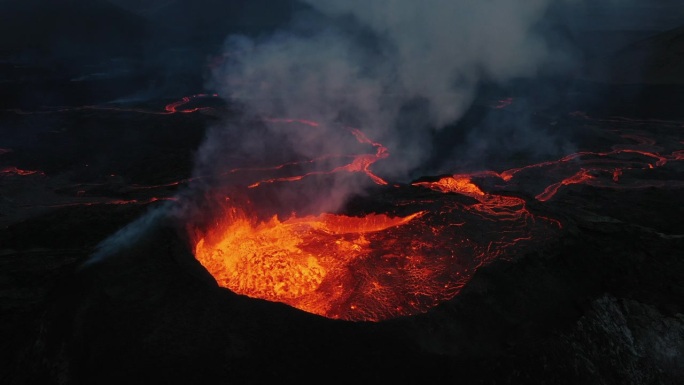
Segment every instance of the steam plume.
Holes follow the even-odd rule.
[[[308,19],[318,14],[318,21],[293,23],[291,30],[279,32],[265,38],[228,37],[225,47],[226,63],[215,72],[215,86],[226,98],[243,103],[249,112],[260,116],[308,119],[320,122],[324,128],[292,131],[284,142],[300,155],[310,157],[326,153],[345,153],[339,142],[328,140],[324,130],[341,125],[356,125],[374,139],[388,146],[392,155],[391,168],[384,164],[383,173],[400,178],[423,161],[430,151],[429,132],[457,120],[472,103],[477,85],[483,80],[501,82],[515,78],[533,76],[554,54],[543,38],[535,33],[535,26],[544,15],[552,0],[470,0],[458,1],[436,0],[416,1],[410,0],[364,1],[304,0],[317,11],[307,14]],[[240,128],[230,124],[211,134],[199,167],[219,164],[216,154],[248,147],[253,157],[269,157],[269,151],[257,152],[268,147],[268,135],[261,136],[262,143],[249,136],[236,147],[234,139],[228,147],[219,143],[226,133]],[[281,134],[277,128],[271,128],[272,134]]]

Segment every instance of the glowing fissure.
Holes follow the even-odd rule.
[[[623,145],[619,146],[615,145],[611,151],[601,152],[583,151],[567,155],[557,160],[542,162],[511,169],[500,172],[490,171],[482,171],[468,174],[472,177],[495,177],[509,183],[520,173],[538,170],[548,170],[545,178],[558,174],[561,168],[572,168],[577,165],[582,164],[581,168],[568,177],[547,186],[535,198],[540,201],[548,201],[564,186],[575,184],[584,184],[599,187],[605,187],[609,186],[606,182],[595,177],[593,173],[599,174],[606,173],[611,175],[612,183],[618,183],[625,171],[634,170],[652,169],[665,166],[669,161],[684,160],[684,150],[673,151],[671,155],[662,155],[655,151],[642,150]],[[620,134],[621,138],[635,140],[639,146],[654,147],[656,143],[654,139],[635,134]],[[643,161],[639,159],[629,160],[619,159],[625,156],[634,156],[647,158],[653,161]],[[652,184],[635,184],[634,188],[655,186]],[[444,186],[431,186],[436,189],[450,189]]]
[[[572,176],[561,181],[553,184],[549,186],[540,194],[535,197],[538,200],[543,201],[547,201],[553,197],[558,191],[560,187],[572,184],[579,184],[590,180],[594,177],[586,170],[581,170]],[[615,180],[615,177],[612,179]]]
[[[360,130],[353,128],[348,128],[360,144],[369,144],[377,149],[374,154],[346,155],[337,156],[337,158],[350,158],[351,162],[327,171],[316,171],[298,175],[285,177],[265,179],[250,184],[248,188],[254,188],[266,183],[287,182],[291,182],[298,181],[310,176],[332,174],[344,171],[352,173],[357,172],[364,173],[374,182],[379,185],[387,185],[387,182],[373,173],[369,168],[377,161],[388,157],[389,153],[386,147],[367,138]],[[313,127],[319,127],[317,123],[306,120],[294,119],[267,119],[273,123],[298,123],[307,125]],[[263,168],[259,170],[280,169],[286,166],[304,163],[304,162],[291,162],[269,168]],[[328,158],[332,156],[327,156],[307,161],[305,163],[314,163],[319,160]],[[245,169],[235,169],[230,172],[237,172]]]
[[[678,151],[674,151],[672,154],[672,158],[675,160],[684,160],[684,150],[680,150]]]

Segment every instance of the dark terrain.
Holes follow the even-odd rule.
[[[170,112],[164,107],[188,95],[211,92],[204,86],[212,58],[226,35],[238,32],[256,34],[275,28],[300,6],[285,1],[267,17],[254,17],[260,2],[235,1],[219,13],[204,13],[192,9],[194,2],[178,2],[159,13],[132,12],[103,1],[70,1],[63,7],[34,2],[0,1],[10,12],[0,14],[0,332],[0,382],[11,384],[235,383],[354,381],[358,382],[610,384],[684,384],[684,160],[673,157],[663,166],[626,171],[626,187],[567,184],[549,201],[536,201],[537,190],[506,191],[527,200],[530,209],[561,221],[563,229],[537,249],[481,267],[456,297],[422,314],[374,323],[329,320],[280,304],[241,296],[221,287],[194,258],[184,222],[170,210],[188,189],[197,151],[211,126],[239,117],[239,108],[214,96],[198,97]],[[653,147],[668,155],[684,149],[684,34],[680,28],[635,41],[598,60],[592,47],[590,69],[574,78],[529,81],[503,86],[483,85],[473,106],[462,121],[433,139],[443,147],[458,146],[466,129],[531,115],[530,124],[542,126],[573,144],[576,151],[605,151],[617,144],[613,130],[631,131],[655,140]],[[399,188],[376,188],[350,202],[348,211],[380,211],[414,195],[439,201],[442,194],[404,184]],[[99,243],[140,217],[149,218],[135,238],[105,258],[94,260]],[[513,158],[493,156],[483,160],[488,168],[502,170],[568,155],[519,153]],[[444,164],[433,158],[424,172],[443,171]],[[513,96],[513,107],[499,110],[491,105]],[[209,30],[213,17],[228,20],[219,30]],[[627,155],[618,161],[646,164],[638,155]],[[77,22],[67,22],[74,9],[85,17]],[[517,112],[519,101],[536,108]],[[184,14],[202,14],[195,20]]]

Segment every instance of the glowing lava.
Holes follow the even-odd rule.
[[[555,183],[549,186],[540,194],[535,197],[538,200],[542,201],[546,201],[552,198],[558,191],[560,187],[573,184],[578,184],[586,182],[594,178],[587,170],[581,170],[569,178],[567,178],[562,180],[561,182]],[[613,174],[613,181],[617,180],[619,175],[619,170],[615,170]]]
[[[486,195],[483,191],[472,182],[470,176],[466,175],[453,175],[455,176],[445,177],[433,182],[417,182],[412,185],[426,187],[438,191],[446,193],[460,193],[471,196],[478,197],[482,197]]]
[[[341,166],[325,171],[314,171],[303,174],[285,177],[265,179],[253,183],[248,187],[253,188],[265,183],[286,182],[291,182],[298,181],[310,176],[332,174],[340,172],[347,172],[354,173],[358,172],[366,174],[372,181],[379,185],[387,185],[387,182],[373,173],[370,168],[374,163],[389,156],[389,153],[386,147],[379,143],[371,141],[364,133],[357,129],[353,128],[348,128],[360,144],[368,144],[376,148],[376,153],[336,156],[339,158],[350,158],[351,162]],[[313,127],[318,127],[317,123],[305,120],[289,119],[268,119],[272,122],[298,123]],[[304,162],[292,162],[267,169],[280,169],[289,165],[300,164]],[[313,163],[325,159],[332,158],[332,156],[323,156],[319,158],[307,161],[306,163]],[[239,168],[230,172],[242,171]]]
[[[640,121],[618,118],[599,121],[611,126],[607,131],[621,142],[607,149],[587,149],[555,159],[504,170],[488,170],[422,179],[411,184],[391,184],[373,171],[374,164],[389,158],[388,149],[356,128],[342,127],[329,140],[345,140],[345,153],[324,153],[306,158],[284,156],[279,164],[261,164],[224,170],[216,175],[201,175],[161,184],[127,186],[128,199],[88,196],[86,186],[74,186],[76,196],[41,207],[141,204],[176,199],[168,196],[150,197],[147,190],[166,189],[199,180],[217,181],[217,196],[224,206],[214,208],[210,223],[194,218],[188,221],[196,259],[215,277],[219,285],[239,294],[284,303],[302,310],[330,318],[357,321],[376,321],[422,313],[454,297],[479,267],[499,258],[512,258],[534,251],[561,231],[563,223],[532,208],[552,204],[562,190],[573,185],[607,189],[657,187],[684,187],[684,182],[658,179],[651,171],[684,159],[680,132],[654,137],[643,125],[657,125],[664,130],[681,130],[681,124],[674,122]],[[372,202],[352,215],[325,213],[277,215],[273,212],[291,212],[288,207],[264,208],[267,199],[282,190],[305,191],[345,179],[333,175],[357,174],[381,191],[382,210],[376,212]],[[157,110],[130,108],[106,105],[48,109],[34,112],[14,111],[18,113],[58,113],[82,110],[95,110],[162,115],[187,114],[214,108],[205,105],[217,95],[199,94],[182,98]],[[267,118],[267,124],[292,125],[324,135],[332,132],[316,121],[288,118]],[[0,175],[8,180],[33,179],[14,176],[45,175],[41,172],[8,166],[0,169]],[[218,191],[226,185],[247,195],[244,205]],[[514,100],[508,97],[492,107],[500,109],[510,106]],[[585,122],[592,119],[585,114],[577,112],[570,115]],[[10,149],[1,148],[0,155],[10,153]]]
[[[417,188],[426,187],[440,191],[420,199],[393,201],[394,206],[410,207],[416,210],[413,214],[396,216],[371,213],[358,217],[334,214],[300,217],[293,216],[285,220],[275,217],[262,221],[234,206],[227,206],[215,226],[205,232],[197,231],[195,247],[196,258],[216,279],[218,284],[239,294],[285,303],[305,311],[335,319],[375,321],[422,313],[439,304],[454,297],[479,267],[497,258],[506,258],[528,250],[550,238],[560,227],[559,221],[533,214],[522,199],[485,193],[468,180],[448,177],[433,183],[416,183]],[[462,199],[463,195],[475,198],[473,202]],[[416,189],[405,185],[403,189]]]
[[[151,198],[146,191],[219,178],[217,185],[234,187],[248,197],[243,205],[219,191],[215,192],[224,206],[214,208],[210,223],[196,218],[189,219],[189,229],[196,258],[216,279],[218,284],[240,294],[284,303],[302,310],[330,318],[358,321],[376,321],[422,313],[454,297],[479,267],[499,258],[511,258],[534,251],[562,230],[562,223],[531,208],[551,205],[563,189],[572,186],[615,189],[668,186],[684,188],[682,180],[663,180],[656,169],[667,167],[681,168],[681,164],[669,164],[684,160],[679,122],[614,119],[595,120],[620,142],[607,149],[587,149],[555,159],[504,170],[489,170],[422,179],[411,184],[391,184],[373,171],[373,165],[390,157],[388,149],[356,128],[342,127],[331,140],[348,140],[350,153],[325,153],[307,158],[286,156],[279,165],[262,164],[225,170],[217,175],[201,175],[161,184],[128,186],[126,199],[90,196],[87,186],[76,185],[71,189],[76,195],[40,207],[146,204],[162,200],[176,200],[165,191]],[[328,186],[333,174],[355,174],[368,179],[381,193],[382,208],[373,206],[374,200],[351,215],[326,213],[274,215],[273,208],[264,208],[265,198],[291,187]],[[161,110],[103,105],[66,108],[54,107],[32,112],[12,110],[20,114],[42,114],[89,110],[161,115],[186,114],[213,109],[205,104],[218,95],[196,94],[168,104]],[[331,132],[316,121],[288,118],[265,118],[268,124],[293,125],[322,134]],[[0,176],[9,181],[32,181],[45,173],[3,165]],[[515,100],[507,97],[491,107],[498,109],[508,108]],[[581,111],[570,115],[585,122],[593,120]],[[649,128],[655,125],[661,131],[656,140]],[[0,155],[10,153],[12,149],[0,148]]]
[[[358,129],[348,129],[360,145],[371,146],[375,151],[356,154],[330,155],[268,167],[229,170],[226,174],[241,172],[252,176],[248,191],[253,191],[273,183],[302,183],[304,178],[343,172],[363,174],[383,188],[384,203],[398,214],[369,213],[359,216],[328,214],[300,217],[294,214],[284,221],[276,216],[261,221],[240,205],[227,205],[210,229],[192,228],[196,257],[216,279],[220,285],[240,294],[284,303],[309,312],[336,319],[377,321],[424,312],[455,296],[478,268],[495,259],[512,257],[533,251],[563,228],[560,221],[531,210],[525,197],[535,197],[538,202],[551,201],[565,185],[587,185],[600,188],[635,188],[684,185],[676,181],[643,181],[644,172],[666,166],[669,162],[683,160],[681,143],[660,143],[641,130],[613,130],[625,143],[615,145],[608,151],[581,151],[556,159],[501,171],[484,171],[456,174],[405,185],[390,184],[372,172],[373,163],[389,157],[388,148],[371,140]],[[271,123],[304,125],[312,129],[321,129],[317,122],[294,119],[269,119]],[[342,165],[322,169],[317,163],[327,165],[332,158],[342,161]],[[278,177],[256,177],[251,174],[278,172]],[[418,193],[412,189],[430,189],[430,193]],[[585,115],[574,114],[584,119],[591,119]]]
[[[239,293],[253,297],[282,302],[309,312],[335,318],[339,318],[354,305],[344,306],[354,292],[356,280],[349,266],[359,261],[370,258],[378,251],[380,245],[372,243],[370,235],[407,224],[423,213],[417,213],[403,217],[391,217],[380,214],[372,214],[362,217],[326,214],[301,218],[293,217],[281,222],[276,216],[267,221],[258,223],[235,210],[223,229],[198,241],[195,252],[197,258],[214,276],[220,285]],[[392,250],[398,254],[401,250]]]
[[[437,192],[419,199],[390,198],[394,207],[403,207],[402,214],[368,213],[358,216],[325,213],[300,217],[295,214],[284,220],[276,215],[261,221],[249,209],[229,198],[209,229],[192,228],[196,258],[216,279],[219,285],[247,296],[285,303],[302,310],[334,319],[375,321],[421,313],[455,296],[478,268],[496,258],[512,256],[544,241],[561,227],[559,221],[532,214],[523,198],[487,193],[475,184],[469,175],[457,175],[435,181],[390,187],[386,181],[373,173],[370,166],[389,155],[386,147],[371,140],[358,129],[348,129],[360,146],[372,146],[376,151],[340,156],[347,163],[330,169],[298,173],[276,178],[265,178],[249,185],[248,194],[270,183],[300,183],[304,178],[344,172],[362,174],[388,191],[412,190],[427,187]],[[271,167],[249,169],[253,173],[285,170],[296,163],[295,171],[328,156],[301,162],[293,162]],[[271,120],[271,122],[305,125],[315,129],[319,126],[307,121],[289,119]]]

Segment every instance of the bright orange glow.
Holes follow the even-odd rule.
[[[327,214],[300,218],[294,217],[281,222],[276,216],[267,221],[258,223],[234,209],[220,230],[201,238],[196,245],[195,256],[210,271],[220,285],[228,288],[237,293],[253,297],[282,302],[309,312],[333,318],[352,318],[346,312],[344,304],[353,290],[355,278],[350,264],[369,257],[378,249],[366,236],[370,233],[375,233],[402,226],[421,216],[421,212],[403,217],[392,217],[380,214],[372,214],[361,217]]]
[[[298,183],[307,177],[337,173],[360,173],[383,188],[382,204],[390,212],[402,211],[403,215],[370,213],[359,217],[326,213],[302,217],[293,214],[288,220],[276,215],[262,221],[229,198],[229,204],[208,228],[192,228],[195,255],[221,286],[247,296],[285,303],[302,310],[330,318],[357,321],[377,321],[425,312],[443,302],[452,299],[478,268],[497,258],[508,258],[534,249],[564,227],[560,221],[539,214],[527,206],[531,195],[541,202],[550,201],[565,185],[587,185],[600,188],[640,188],[658,185],[665,182],[634,180],[638,173],[665,166],[670,161],[683,160],[682,150],[673,148],[671,155],[661,155],[658,142],[641,132],[617,132],[625,141],[605,151],[580,151],[559,158],[501,171],[484,171],[456,174],[433,181],[412,183],[412,187],[387,182],[372,171],[373,164],[390,156],[387,147],[371,140],[359,129],[347,128],[359,144],[373,147],[353,154],[332,154],[270,166],[228,170],[225,174],[244,173],[248,178],[246,195],[254,194],[267,183]],[[270,123],[302,124],[308,129],[322,129],[318,123],[299,119],[268,119]],[[416,194],[408,190],[395,195],[390,192],[413,187],[430,189]],[[258,206],[260,202],[248,200],[250,205]],[[511,104],[505,99],[500,108]]]
[[[429,188],[438,191],[446,193],[450,192],[473,196],[485,196],[484,192],[472,182],[470,177],[466,175],[456,175],[443,178],[435,182],[417,182],[412,185]]]
[[[556,194],[559,188],[566,185],[577,184],[583,183],[590,180],[594,178],[587,170],[581,170],[572,176],[561,181],[562,182],[555,183],[549,186],[540,194],[536,196],[536,199],[540,201],[547,201]],[[615,170],[613,173],[615,179]]]
[[[478,267],[493,259],[508,255],[546,237],[545,233],[562,227],[555,219],[532,215],[521,198],[485,193],[465,175],[457,175],[434,182],[418,183],[414,185],[454,195],[445,196],[442,208],[436,211],[419,211],[407,216],[394,216],[370,213],[359,217],[331,214],[281,219],[275,216],[261,222],[238,207],[228,206],[213,228],[208,231],[196,230],[195,257],[215,278],[220,286],[247,296],[285,303],[305,311],[335,319],[376,321],[424,312],[444,301],[453,298]],[[476,199],[476,203],[463,204],[454,194],[466,195]],[[432,202],[428,200],[405,202],[416,207]]]
[[[275,216],[263,221],[248,213],[245,208],[228,197],[229,207],[224,207],[223,212],[209,229],[193,229],[196,259],[217,279],[218,285],[247,296],[285,303],[305,311],[335,319],[376,321],[424,312],[444,301],[453,298],[477,267],[527,237],[514,230],[510,239],[484,245],[476,244],[465,235],[458,235],[462,225],[440,224],[444,219],[440,217],[464,208],[455,206],[435,215],[419,208],[422,202],[408,202],[417,206],[411,215],[366,214],[359,217],[324,213],[318,215],[299,217],[294,214],[286,220]],[[357,154],[329,155],[303,161],[295,161],[271,167],[236,169],[228,173],[286,171],[290,166],[312,164],[320,160],[334,158],[342,160],[343,164],[333,168],[258,180],[248,185],[248,194],[267,183],[296,183],[310,176],[347,172],[363,174],[378,185],[388,185],[386,181],[373,173],[370,167],[377,161],[388,157],[387,147],[371,140],[359,129],[347,128],[360,145],[370,145],[376,151]],[[289,119],[269,119],[270,122],[303,124],[317,130],[317,125],[305,120]],[[475,209],[468,216],[478,218],[494,213]],[[471,191],[484,195],[475,185],[471,184]],[[525,211],[524,205],[514,209]],[[503,216],[511,214],[504,209]]]
[[[476,185],[472,181],[469,175],[460,174],[442,178],[434,182],[417,182],[412,185],[426,188],[445,193],[455,193],[470,196],[480,202],[463,208],[487,220],[494,219],[501,222],[508,221],[517,221],[524,222],[535,217],[526,207],[526,202],[521,198],[495,194],[489,194],[484,192]],[[552,223],[561,228],[561,224],[556,220],[543,217],[538,217],[548,223]],[[489,175],[485,173],[482,175]]]
[[[684,187],[682,180],[663,180],[657,168],[681,166],[675,162],[684,160],[680,122],[643,121],[615,118],[595,121],[610,127],[599,142],[613,138],[619,141],[606,148],[591,148],[535,163],[523,163],[523,157],[512,160],[511,168],[456,174],[428,182],[416,182],[410,186],[385,180],[372,169],[376,163],[392,161],[387,147],[369,138],[359,129],[339,126],[340,131],[324,139],[333,145],[338,138],[345,139],[340,146],[327,146],[319,153],[280,158],[275,164],[258,162],[180,180],[128,186],[124,200],[93,195],[76,185],[77,196],[61,196],[57,202],[35,207],[149,204],[157,201],[182,199],[169,196],[171,188],[203,179],[209,185],[219,178],[216,188],[236,189],[245,194],[244,205],[235,203],[238,199],[215,192],[222,206],[187,220],[196,259],[215,277],[219,285],[240,294],[283,303],[328,318],[359,321],[377,321],[422,313],[454,297],[479,267],[499,258],[513,258],[536,249],[563,227],[561,221],[538,214],[545,207],[554,207],[551,200],[571,185],[610,189],[657,187]],[[327,189],[330,179],[341,184],[366,178],[380,193],[347,209],[363,213],[356,216],[316,212],[308,217],[300,212],[287,217],[272,215],[301,207],[317,190],[298,195],[306,187]],[[91,106],[46,108],[37,111],[9,110],[19,114],[53,114],[89,110],[171,116],[212,110],[217,94],[195,94],[156,108],[108,104]],[[28,183],[51,179],[42,172],[3,165],[0,169],[1,179]],[[266,118],[268,124],[298,125],[297,130],[314,131],[322,137],[333,129],[311,120],[291,118]],[[287,189],[296,185],[279,204],[293,203],[291,207],[277,207],[267,199]],[[676,131],[666,135],[639,128],[654,125]],[[580,111],[570,114],[586,125],[595,120]],[[503,109],[515,102],[507,97],[490,107]],[[332,174],[354,174],[360,178],[328,178]],[[14,150],[0,147],[0,156]],[[213,215],[208,224],[204,215]]]

